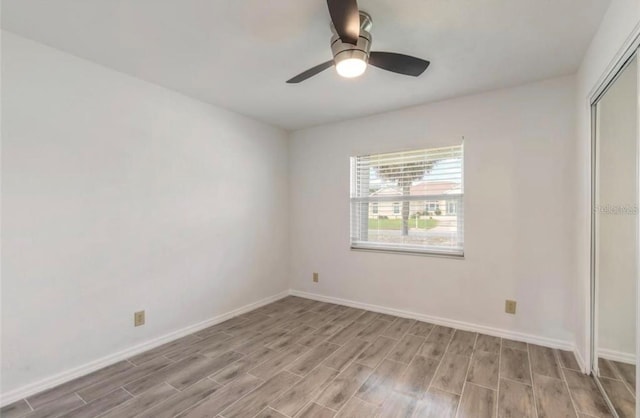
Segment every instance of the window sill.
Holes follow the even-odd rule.
[[[460,254],[429,251],[410,250],[400,249],[391,249],[377,248],[359,247],[351,246],[350,249],[352,251],[371,252],[376,253],[383,253],[403,255],[434,257],[447,258],[451,259],[464,260],[465,258],[464,253]]]

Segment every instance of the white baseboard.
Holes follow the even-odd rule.
[[[358,308],[381,313],[418,320],[435,324],[463,330],[477,332],[498,337],[510,339],[539,345],[554,348],[575,352],[575,344],[569,341],[554,339],[508,330],[491,327],[467,322],[449,319],[428,315],[360,302],[301,291],[292,289],[290,295],[331,303]]]
[[[619,362],[631,364],[636,364],[636,355],[633,353],[629,353],[613,350],[601,348],[597,350],[598,357]]]
[[[5,393],[0,394],[0,407],[43,391],[90,373],[166,343],[201,330],[273,302],[285,297],[289,294],[289,290],[277,294],[198,323],[169,333],[121,351],[101,358],[91,362],[18,388]]]

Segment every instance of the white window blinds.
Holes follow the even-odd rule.
[[[447,147],[351,157],[351,247],[355,249],[426,253],[462,256],[464,238],[463,171],[463,145]]]

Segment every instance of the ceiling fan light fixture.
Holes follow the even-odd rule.
[[[341,77],[348,78],[355,78],[361,76],[366,70],[368,63],[368,54],[366,50],[357,48],[352,45],[343,43],[338,40],[333,43],[332,47],[334,51],[334,60],[337,72]]]
[[[338,62],[336,65],[336,70],[339,75],[345,78],[355,78],[361,76],[366,71],[367,65],[366,61],[365,61],[360,58],[348,58]]]

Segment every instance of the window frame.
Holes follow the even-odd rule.
[[[459,247],[417,246],[402,244],[360,241],[354,244],[353,224],[350,228],[350,250],[355,251],[373,252],[406,255],[432,256],[459,259],[465,259],[464,232],[464,166],[465,160],[464,143],[441,147],[434,147],[396,151],[380,152],[373,154],[361,154],[350,157],[351,165],[351,171],[350,186],[352,195],[350,199],[350,209],[351,215],[350,222],[353,223],[354,203],[362,203],[366,201],[365,209],[361,208],[354,210],[363,214],[368,213],[370,204],[378,205],[382,202],[390,203],[401,208],[402,202],[409,201],[410,206],[416,201],[425,201],[425,206],[433,204],[442,210],[441,201],[445,201],[444,208],[448,210],[451,200],[455,199],[453,203],[456,210],[455,216],[458,223],[459,233],[462,238]],[[428,151],[450,147],[460,147],[460,193],[450,194],[445,193],[438,195],[418,195],[401,197],[397,196],[357,197],[353,196],[357,176],[356,162],[358,158],[395,153]],[[402,214],[402,209],[398,212],[393,210],[394,216]]]
[[[425,206],[425,211],[429,212],[433,212],[439,209],[439,201],[429,200],[427,200]]]

